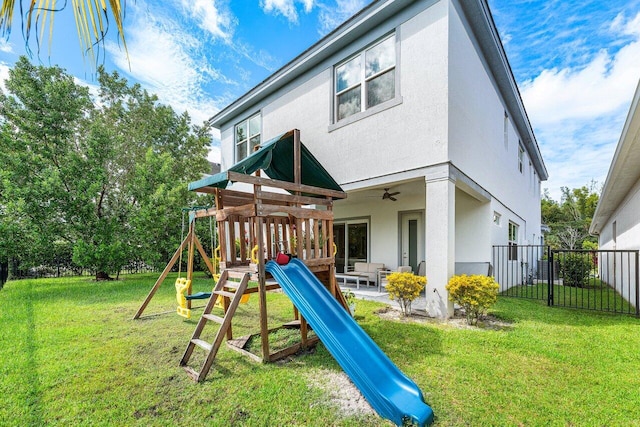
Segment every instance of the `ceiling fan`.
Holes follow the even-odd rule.
[[[390,193],[389,191],[390,189],[388,188],[384,188],[385,191],[382,197],[382,200],[386,200],[397,201],[397,199],[393,196],[395,196],[401,193],[400,192],[396,192]]]

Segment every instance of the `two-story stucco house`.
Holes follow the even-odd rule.
[[[492,245],[535,243],[540,240],[540,184],[548,175],[486,0],[377,0],[213,117],[210,122],[221,131],[221,158],[223,171],[248,155],[254,146],[291,129],[300,129],[303,142],[348,194],[348,198],[335,203],[334,235],[337,247],[337,269],[361,260],[383,263],[390,268],[410,264],[416,273],[420,262],[425,260],[427,308],[432,315],[447,317],[454,312],[444,287],[454,272],[456,262],[491,262]]]

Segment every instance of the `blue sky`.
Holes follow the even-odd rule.
[[[550,175],[550,180],[543,184],[554,198],[560,198],[560,186],[579,187],[595,180],[602,186],[640,74],[640,0],[582,1],[549,0],[488,0]],[[127,2],[125,30],[129,52],[130,66],[112,31],[100,58],[109,71],[115,70],[133,82],[137,82],[178,111],[188,110],[196,123],[205,120],[267,77],[370,2],[365,0],[138,0]],[[89,64],[82,58],[72,16],[69,10],[56,16],[51,52],[45,43],[40,50],[31,42],[32,61],[46,65],[58,65],[89,85],[95,84]],[[9,40],[0,41],[0,79],[5,79],[8,69],[26,49],[20,30],[20,24],[17,20]],[[219,153],[214,147],[211,157],[215,161]]]

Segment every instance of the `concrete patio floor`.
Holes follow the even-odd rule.
[[[383,290],[379,293],[376,286],[363,286],[362,284],[358,290],[355,284],[352,285],[348,284],[344,285],[340,284],[341,291],[349,291],[353,292],[357,299],[362,299],[375,301],[387,304],[395,308],[399,309],[399,305],[398,302],[389,298],[389,294]],[[424,293],[423,291],[418,298],[412,302],[412,310],[417,310],[426,312],[426,301]]]

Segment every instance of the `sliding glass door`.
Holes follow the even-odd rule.
[[[346,271],[346,266],[352,266],[357,262],[368,262],[369,234],[369,222],[365,219],[335,222],[333,227],[334,233],[334,241],[337,247],[336,258],[336,268],[337,272],[342,272]]]

